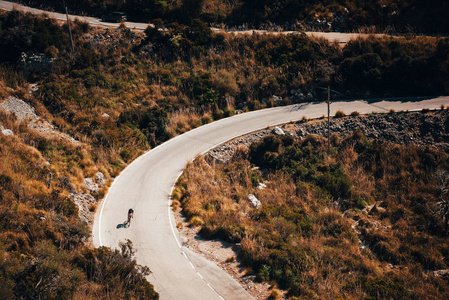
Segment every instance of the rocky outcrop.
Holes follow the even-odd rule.
[[[360,130],[368,139],[388,141],[396,144],[407,145],[412,144],[420,146],[427,146],[439,148],[449,153],[449,110],[439,110],[428,112],[410,112],[379,114],[373,114],[365,116],[349,116],[341,118],[333,118],[330,123],[331,134],[335,133],[342,137],[351,134],[356,130]],[[278,129],[266,129],[237,138],[219,146],[209,151],[208,155],[217,160],[222,162],[226,162],[230,160],[234,154],[237,146],[242,145],[249,147],[252,143],[260,140],[267,135],[281,133]],[[327,121],[323,119],[309,122],[303,122],[278,126],[284,133],[299,139],[305,138],[309,134],[327,137]]]
[[[96,199],[91,195],[98,193],[100,189],[106,182],[104,174],[100,172],[97,172],[94,178],[85,178],[83,185],[88,191],[88,193],[78,192],[73,186],[67,178],[65,178],[65,186],[67,186],[70,192],[70,197],[79,208],[79,215],[80,219],[88,223],[91,223],[93,219],[94,209],[92,208],[96,203]]]
[[[26,120],[35,120],[39,118],[35,112],[34,108],[22,100],[14,96],[10,96],[10,97],[0,104],[0,109],[5,111],[11,114],[14,114],[19,122]]]
[[[14,114],[19,122],[25,121],[28,123],[28,127],[36,131],[41,134],[47,138],[59,138],[70,142],[76,145],[81,143],[72,137],[68,135],[57,130],[55,126],[49,122],[39,117],[36,113],[34,108],[30,105],[24,101],[12,95],[0,104],[0,110],[3,110],[8,113]]]
[[[106,182],[106,179],[103,173],[99,172],[98,171],[95,175],[95,181],[99,186],[103,186]]]
[[[261,205],[260,199],[259,201],[255,196],[256,195],[250,194],[248,195],[248,199],[253,206],[257,209],[259,209]]]
[[[388,141],[397,144],[405,145],[412,144],[422,146],[438,147],[449,153],[449,111],[444,110],[429,112],[411,112],[380,114],[373,114],[366,116],[359,116],[340,118],[333,118],[330,123],[331,133],[336,133],[341,136],[346,136],[358,129],[369,139]],[[298,137],[302,138],[309,134],[326,136],[327,132],[327,122],[313,122],[301,124],[297,124],[297,129]]]
[[[96,199],[91,195],[87,193],[71,193],[69,196],[72,201],[78,206],[79,210],[79,216],[81,220],[87,223],[91,223],[93,218],[93,212],[91,212],[91,207],[96,203]]]
[[[37,74],[46,73],[51,71],[53,67],[55,59],[47,57],[44,53],[22,53],[17,63],[18,68],[22,71],[22,74],[26,77],[32,74]]]
[[[87,188],[88,189],[90,193],[97,193],[99,191],[99,187],[97,183],[96,184],[92,178],[85,178],[84,181],[83,186]]]

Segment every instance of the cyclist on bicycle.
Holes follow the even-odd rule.
[[[130,223],[131,219],[133,216],[134,211],[133,210],[131,207],[128,211],[128,223]]]

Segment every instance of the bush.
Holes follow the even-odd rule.
[[[74,258],[74,264],[83,271],[88,280],[92,281],[104,287],[104,292],[119,298],[159,299],[159,295],[154,291],[153,286],[144,278],[150,274],[149,268],[137,265],[136,261],[133,257],[134,253],[131,242],[128,239],[127,242],[120,244],[120,250],[113,250],[103,247],[85,250]],[[112,269],[110,266],[114,266]]]
[[[407,291],[403,285],[397,282],[391,280],[380,278],[376,278],[372,279],[363,279],[363,286],[367,294],[366,299],[377,299],[381,298],[385,299],[389,298],[390,299],[410,299],[411,295],[410,291]]]
[[[346,115],[343,111],[339,110],[337,112],[336,110],[335,117],[337,118],[341,118],[346,116]]]

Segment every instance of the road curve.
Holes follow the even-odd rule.
[[[46,14],[50,18],[56,19],[60,21],[66,21],[67,19],[66,14],[46,11],[44,10],[33,8],[19,4],[9,1],[0,1],[0,9],[7,11],[16,10],[27,12],[38,15],[42,14]],[[73,15],[69,14],[69,18],[71,21],[78,20],[88,23],[93,26],[108,27],[118,28],[121,24],[117,23],[102,22],[99,18],[86,16]],[[151,24],[147,23],[143,23],[125,22],[125,26],[130,29],[140,30],[144,30]]]
[[[62,21],[66,21],[66,14],[51,12],[33,8],[8,1],[0,1],[0,9],[10,11],[14,9],[35,14],[46,14],[50,17]],[[359,37],[365,37],[369,34],[349,33],[327,32],[305,32],[309,36],[321,37],[329,40],[332,44],[333,42],[345,44],[350,40]],[[69,15],[70,20],[73,21],[77,19],[88,23],[93,26],[106,27],[110,27],[114,28],[119,27],[120,24],[114,23],[102,22],[99,18],[92,17],[73,15]],[[225,32],[237,34],[250,34],[254,33],[265,34],[294,34],[301,33],[301,31],[286,31],[280,32],[261,30],[227,31],[216,28],[210,28],[214,31],[219,32]],[[145,30],[151,24],[147,23],[125,22],[125,26],[130,29],[139,30]],[[376,36],[385,36],[382,34],[376,34]]]
[[[137,263],[151,267],[152,274],[147,277],[163,299],[251,299],[250,295],[235,281],[213,263],[190,251],[180,244],[177,230],[173,221],[173,214],[170,208],[170,196],[173,185],[187,163],[205,151],[238,136],[271,126],[298,120],[304,116],[308,118],[318,118],[327,112],[326,103],[310,103],[261,110],[237,115],[208,124],[176,137],[151,150],[134,161],[116,178],[96,215],[93,230],[93,241],[95,246],[105,246],[117,248],[119,242],[129,238],[135,245]],[[449,105],[449,97],[439,97],[439,98],[392,101],[387,100],[338,102],[331,105],[331,115],[340,110],[346,113],[357,111],[362,114],[374,112],[387,112],[393,109],[397,111],[406,110],[434,109]],[[129,208],[133,208],[135,212],[134,220],[129,228],[121,228]]]

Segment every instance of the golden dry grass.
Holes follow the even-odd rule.
[[[294,181],[290,175],[279,171],[262,172],[254,169],[248,161],[249,153],[247,147],[241,147],[230,161],[224,164],[200,157],[188,165],[178,184],[184,192],[180,198],[184,212],[191,221],[192,226],[201,226],[201,233],[208,237],[222,238],[239,243],[241,261],[252,268],[253,274],[277,282],[282,288],[289,287],[290,295],[296,295],[298,286],[303,297],[326,299],[360,299],[375,294],[376,285],[389,286],[388,295],[412,295],[420,297],[440,284],[425,276],[421,263],[411,262],[410,250],[427,259],[423,263],[438,269],[444,266],[439,255],[444,243],[442,239],[414,227],[405,218],[416,218],[404,205],[408,200],[389,184],[398,180],[409,180],[412,176],[423,176],[421,157],[432,157],[430,153],[424,155],[418,148],[383,144],[379,145],[375,162],[359,149],[372,146],[356,133],[354,137],[334,141],[333,146],[340,147],[337,155],[331,155],[327,153],[325,140],[311,136],[301,142],[306,145],[313,145],[314,151],[319,152],[323,166],[331,167],[339,163],[351,183],[350,195],[341,202],[364,199],[363,206],[376,200],[378,206],[387,205],[370,213],[360,211],[361,202],[343,205],[350,208],[343,216],[338,203],[311,183]],[[408,197],[417,197],[425,186],[408,182]],[[294,265],[298,272],[293,286],[282,276],[291,276],[289,265]],[[254,194],[263,205],[257,210],[248,200],[248,194]],[[268,186],[259,190],[253,180],[256,175]],[[438,299],[446,292],[435,293],[431,298]],[[438,247],[428,247],[419,240],[432,244],[438,244]],[[384,171],[375,176],[377,168]],[[428,253],[424,255],[423,247],[428,248]],[[392,268],[390,263],[401,266]],[[369,247],[361,247],[360,241]],[[419,286],[413,283],[419,279]]]
[[[172,136],[186,132],[203,124],[208,123],[212,121],[212,110],[209,108],[203,108],[183,108],[174,112],[169,114],[168,121],[166,128],[167,132]]]

